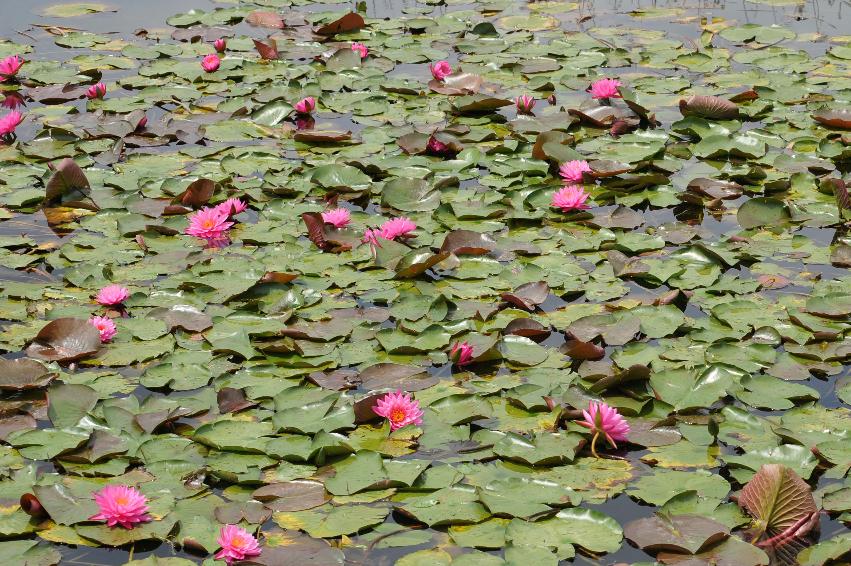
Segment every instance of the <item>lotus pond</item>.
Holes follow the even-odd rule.
[[[0,404],[0,556],[7,564],[168,565],[244,563],[274,566],[547,566],[561,564],[845,564],[851,547],[851,372],[851,234],[851,42],[848,0],[709,2],[420,1],[200,0],[81,2],[6,2],[0,29]]]

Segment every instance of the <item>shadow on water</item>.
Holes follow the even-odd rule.
[[[639,0],[586,0],[579,3],[579,10],[556,15],[568,32],[618,27],[646,28],[665,31],[670,38],[693,44],[700,36],[700,19],[724,18],[746,23],[786,25],[799,33],[811,34],[808,41],[788,42],[791,47],[805,50],[813,56],[824,54],[830,45],[819,34],[848,34],[851,6],[846,0],[811,0],[792,6],[773,6],[745,1],[705,0],[669,1]],[[116,11],[75,18],[74,26],[88,31],[129,38],[139,29],[165,29],[168,16],[193,9],[210,10],[222,5],[206,0],[110,0]],[[36,59],[61,59],[69,58],[69,50],[55,45],[53,36],[38,25],[57,23],[36,14],[54,1],[20,2],[23,9],[4,9],[0,27],[0,37],[34,45]],[[459,3],[432,7],[412,0],[365,0],[367,15],[376,19],[422,14],[438,16],[455,11],[476,9],[476,5]],[[58,235],[49,227],[43,213],[15,215],[0,223],[0,236],[27,236],[40,244],[60,246],[69,240]],[[129,548],[109,549],[57,545],[64,564],[113,566],[126,563],[130,555]],[[357,545],[347,551],[347,564],[392,565],[400,556],[447,539],[445,532],[431,531],[434,535],[430,541],[421,545],[401,548],[375,548],[367,554]],[[653,507],[641,504],[623,493],[602,504],[588,506],[610,515],[622,525],[652,513]],[[848,367],[831,377],[814,377],[802,382],[816,389],[821,396],[820,403],[827,407],[838,407],[841,403],[836,394],[836,382],[848,375]],[[623,549],[602,559],[580,555],[575,560],[576,564],[628,563],[652,561],[652,557],[624,542]],[[138,547],[133,550],[134,559],[180,557],[200,564],[199,558],[164,543]],[[22,271],[0,266],[0,281],[24,282],[50,280],[57,276],[38,269]],[[717,235],[737,231],[739,226],[727,215],[717,218],[705,213],[698,220],[699,227]],[[671,208],[647,212],[644,225],[655,228],[678,220]],[[834,237],[834,228],[805,228],[798,232],[821,245],[827,245]],[[633,14],[647,8],[668,8],[677,9],[672,21],[664,18],[636,19]],[[827,539],[846,529],[834,519],[823,516],[820,539]],[[666,288],[647,290],[630,281],[630,298],[646,299],[659,296]],[[359,131],[363,127],[346,116],[328,118],[335,128]],[[287,9],[315,12],[346,9],[345,4],[314,4],[305,8],[292,7]],[[400,65],[391,74],[424,77],[422,66]],[[552,294],[541,307],[544,312],[559,309],[568,303]],[[841,272],[828,266],[807,266],[808,270],[817,269],[822,277],[833,277]],[[163,394],[140,387],[134,394],[139,398]],[[553,332],[546,345],[557,345],[564,341],[563,334]],[[258,31],[242,23],[235,32],[256,36]],[[123,76],[123,71],[107,71],[104,79],[112,81]],[[696,318],[707,315],[694,307],[685,313]],[[803,265],[790,262],[787,268],[800,270]],[[439,368],[440,376],[449,374],[450,368]],[[821,477],[820,488],[831,482]],[[353,537],[356,542],[366,537]],[[367,212],[377,213],[371,206]]]

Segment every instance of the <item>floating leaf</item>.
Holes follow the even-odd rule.
[[[42,364],[34,360],[23,358],[9,360],[0,358],[0,390],[9,391],[17,391],[40,388],[48,385],[52,380],[56,378],[57,374],[49,370]]]
[[[810,488],[791,468],[778,464],[764,464],[744,487],[738,498],[739,505],[748,511],[754,519],[754,529],[758,536],[767,533],[771,538],[760,541],[760,545],[777,546],[788,543],[792,539],[805,535],[818,524],[818,511]]]
[[[101,342],[99,333],[96,328],[85,320],[70,318],[59,318],[48,323],[36,336],[26,351],[28,356],[39,359],[50,361],[69,362],[81,359],[93,354],[99,350]]]

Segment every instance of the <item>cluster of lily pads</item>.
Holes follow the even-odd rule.
[[[653,564],[839,563],[851,549],[850,521],[851,339],[851,244],[844,227],[851,214],[851,42],[799,34],[786,27],[704,20],[696,43],[638,26],[584,29],[572,3],[483,0],[444,11],[425,6],[399,17],[372,18],[358,12],[303,11],[273,0],[239,2],[171,16],[167,26],[122,38],[55,22],[42,31],[69,56],[57,62],[24,43],[0,40],[0,90],[7,113],[0,117],[0,353],[0,558],[50,566],[81,547],[123,548],[132,564],[371,564],[480,566],[555,565],[582,555],[601,562],[631,543]],[[54,17],[99,12],[101,4],[83,2],[48,11]],[[130,556],[160,543],[175,548],[172,559]],[[645,516],[621,522],[616,507],[631,498]],[[819,526],[829,515],[833,530],[819,543]]]

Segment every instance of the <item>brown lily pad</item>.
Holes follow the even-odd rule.
[[[52,321],[45,326],[37,335],[26,351],[27,355],[33,358],[50,361],[67,362],[75,361],[94,354],[99,350],[101,342],[98,330],[86,320],[71,318],[61,318]]]
[[[17,391],[40,388],[48,385],[58,375],[46,368],[40,363],[31,359],[22,358],[12,360],[0,359],[0,390],[7,391]]]
[[[524,336],[536,342],[540,342],[549,337],[551,333],[550,329],[534,319],[528,318],[517,318],[506,324],[502,334]]]
[[[300,511],[314,508],[324,504],[331,499],[331,495],[327,493],[323,484],[315,481],[299,480],[266,485],[254,491],[251,496],[258,501],[262,502],[270,509],[277,512],[285,512]]]
[[[262,59],[267,60],[275,60],[279,59],[279,54],[276,41],[270,37],[266,42],[254,39],[253,41],[255,48]]]
[[[418,391],[430,387],[440,381],[437,377],[429,375],[425,368],[391,363],[380,363],[364,369],[360,375],[363,388],[368,391],[384,389],[402,390],[408,392]]]
[[[181,328],[189,332],[202,332],[210,328],[213,324],[212,317],[198,310],[194,307],[187,305],[175,305],[169,308],[163,307],[154,308],[146,315],[151,318],[159,319],[165,322],[170,332],[176,328]]]
[[[244,21],[253,26],[277,29],[283,29],[285,24],[283,18],[275,12],[263,11],[257,11],[250,12]]]
[[[825,108],[814,111],[812,115],[813,119],[826,126],[847,129],[851,129],[851,108],[834,109]]]
[[[684,116],[694,115],[709,119],[720,120],[734,119],[739,117],[739,112],[738,107],[735,103],[721,97],[705,95],[695,95],[679,102],[680,113]]]
[[[525,283],[512,292],[502,293],[500,298],[522,309],[529,311],[533,311],[537,305],[539,305],[545,301],[549,294],[549,287],[547,283],[543,281]]]
[[[363,17],[356,13],[351,12],[334,21],[326,24],[316,29],[315,32],[319,35],[329,36],[341,33],[360,30],[366,26]]]

